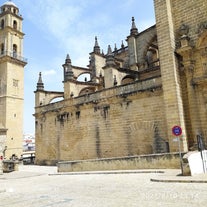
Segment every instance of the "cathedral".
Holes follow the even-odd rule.
[[[23,56],[23,42],[24,34],[22,31],[22,23],[23,19],[21,15],[17,6],[11,1],[6,1],[0,8],[0,156],[3,160],[3,157],[9,159],[13,156],[21,157],[22,151],[23,127],[23,114],[24,92],[24,67],[27,63],[27,60]]]
[[[102,52],[96,36],[89,56],[90,60],[86,68],[73,65],[69,53],[62,65],[64,91],[49,91],[44,88],[44,79],[40,72],[35,93],[35,115],[36,159],[36,164],[42,164],[53,165],[60,161],[69,161],[131,156],[140,155],[178,152],[178,144],[174,140],[177,135],[173,131],[177,126],[180,130],[179,135],[182,153],[197,149],[197,135],[201,136],[204,143],[207,142],[207,34],[207,2],[202,0],[191,0],[187,4],[180,0],[154,0],[156,24],[141,32],[140,33],[133,16],[129,27],[129,34],[126,38],[126,47],[123,42],[120,48],[108,46],[108,50],[106,54]],[[80,79],[84,74],[88,74],[90,78]],[[56,101],[58,97],[63,99]]]

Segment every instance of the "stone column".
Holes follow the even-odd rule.
[[[190,147],[192,147],[197,143],[196,136],[199,132],[199,135],[201,131],[199,117],[199,110],[196,101],[197,97],[196,91],[195,91],[197,86],[194,86],[192,83],[192,79],[194,71],[194,62],[188,59],[185,59],[185,56],[183,56],[183,63],[186,77],[187,97],[187,106],[189,110],[188,113],[189,118],[188,123],[189,121],[188,132],[188,143]]]
[[[172,126],[179,125],[182,129],[182,136],[183,140],[181,148],[182,148],[182,151],[187,151],[188,149],[186,137],[183,106],[182,99],[181,95],[182,97],[180,82],[177,59],[174,52],[176,44],[175,43],[175,31],[173,23],[173,17],[171,5],[171,0],[154,0],[156,21],[156,25],[158,41],[160,64],[162,80],[163,91],[163,95],[165,107],[164,108],[166,116],[167,132],[169,142],[170,152],[174,152],[178,151],[178,144],[175,142],[173,142],[174,137],[172,134]]]
[[[180,46],[176,51],[178,54],[182,56],[182,62],[184,70],[186,81],[185,86],[186,88],[184,92],[186,95],[186,100],[182,100],[185,102],[186,116],[186,127],[187,131],[188,141],[189,148],[192,148],[197,143],[196,136],[196,135],[201,133],[202,132],[201,128],[201,124],[199,118],[199,110],[197,102],[197,98],[196,89],[197,87],[195,83],[193,83],[194,71],[195,65],[195,61],[193,58],[193,53],[195,52],[190,44],[190,37],[188,37],[188,33],[189,29],[188,25],[184,24],[182,24],[179,29],[179,32],[181,36],[180,39]]]

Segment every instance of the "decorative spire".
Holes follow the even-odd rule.
[[[115,51],[117,51],[117,47],[115,42],[114,52]]]
[[[95,47],[99,47],[97,39],[97,36],[95,36]]]
[[[69,64],[70,63],[71,65],[71,60],[69,55],[68,53],[65,60],[65,64]]]
[[[138,34],[138,30],[135,24],[135,20],[133,16],[132,18],[132,26],[130,31],[130,35],[137,35]]]
[[[114,75],[114,86],[118,85],[117,84],[116,75]]]
[[[65,64],[63,64],[64,72],[64,81],[71,80],[73,79],[73,73],[72,69],[71,60],[69,55],[68,53],[65,60]]]
[[[37,91],[44,91],[44,84],[42,80],[41,71],[39,74],[39,77],[37,85]]]
[[[100,54],[100,49],[97,38],[95,35],[95,42],[94,51],[93,52],[97,54]]]
[[[112,46],[108,45],[107,56],[113,56],[112,52],[111,47]]]
[[[121,48],[122,49],[124,49],[125,45],[124,47],[124,44],[122,39]]]
[[[114,60],[114,56],[112,52],[111,47],[112,46],[108,45],[108,50],[106,60],[106,65],[109,66],[114,66],[115,64]]]

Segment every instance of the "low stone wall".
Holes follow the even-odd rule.
[[[165,154],[154,154],[148,155],[134,156],[115,158],[96,159],[86,160],[69,161],[59,162],[57,163],[58,171],[59,172],[65,172],[86,171],[96,171],[113,170],[117,170],[150,169],[176,169],[180,168],[180,161],[179,154],[177,153],[167,153]]]
[[[8,160],[4,160],[3,163],[3,172],[6,173],[14,171],[18,171],[19,167],[19,162],[17,161]]]

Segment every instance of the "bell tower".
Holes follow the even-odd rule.
[[[24,92],[24,67],[27,63],[25,58],[23,58],[23,40],[24,34],[22,31],[22,23],[23,19],[19,12],[18,8],[12,1],[6,1],[0,8],[0,122],[5,129],[7,130],[4,154],[8,160],[13,154],[20,156],[22,152],[23,126],[23,114]]]

